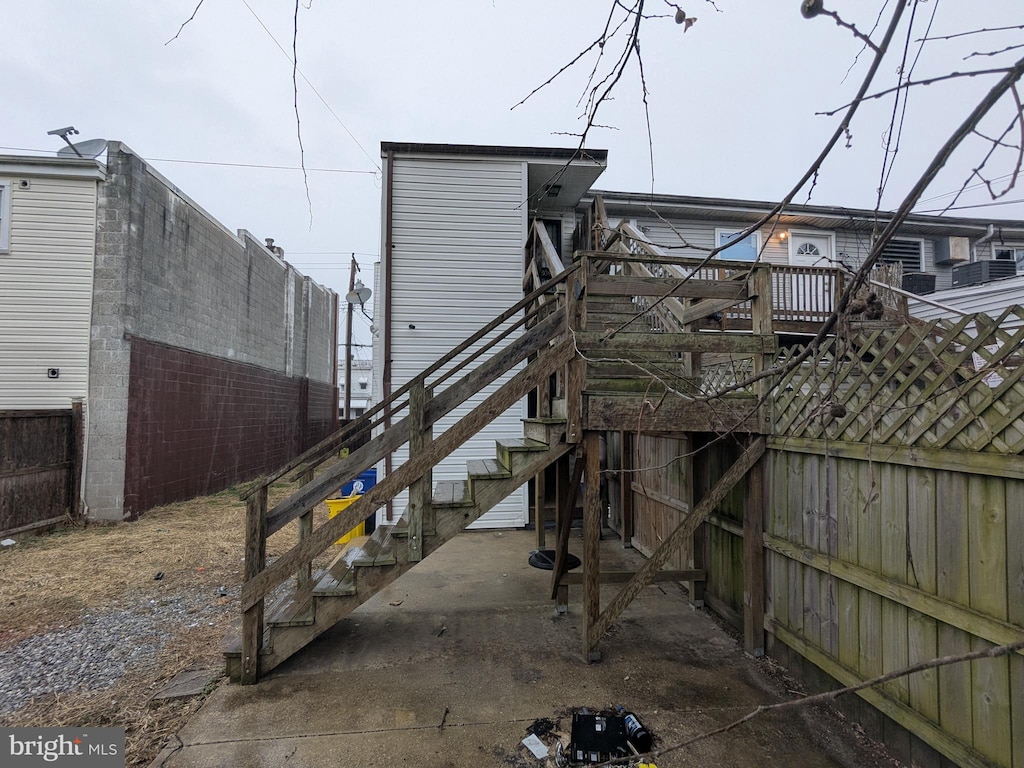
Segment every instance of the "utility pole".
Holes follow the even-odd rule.
[[[344,386],[345,390],[344,405],[344,416],[347,421],[351,421],[351,384],[352,338],[353,303],[350,297],[355,290],[355,284],[356,274],[359,268],[353,252],[351,258],[349,292],[347,297],[345,360],[345,369]]]

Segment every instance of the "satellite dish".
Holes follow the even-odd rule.
[[[104,139],[92,139],[76,143],[60,149],[56,153],[58,157],[81,157],[85,159],[94,159],[105,151],[107,146],[107,141]]]

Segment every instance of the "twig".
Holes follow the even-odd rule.
[[[1012,72],[1015,68],[1008,67],[978,70],[967,72],[956,72],[917,81],[909,81],[893,87],[871,94],[857,97],[851,102],[831,110],[814,113],[820,116],[832,116],[860,101],[867,101],[880,98],[896,91],[916,86],[925,86],[943,81],[960,78],[967,78],[984,75],[995,74],[1004,74]]]
[[[178,38],[186,25],[193,21],[200,8],[205,0],[199,0],[190,17],[181,24],[176,34],[164,44],[166,46]]]
[[[293,104],[295,113],[297,137],[300,154],[300,165],[302,169],[305,191],[309,214],[309,225],[311,231],[313,223],[313,211],[304,156],[304,149],[301,131],[301,122],[298,104],[298,94],[297,77],[298,73],[297,52],[298,16],[301,0],[295,0],[293,26],[292,59]]]
[[[760,706],[742,717],[721,727],[701,734],[674,745],[646,753],[646,756],[655,758],[687,747],[699,742],[730,731],[766,712],[774,711],[830,702],[844,695],[880,685],[919,672],[963,662],[1002,657],[1019,651],[1024,650],[1024,639],[1007,645],[997,646],[984,650],[937,658],[922,662],[866,680],[856,684],[795,700]],[[610,760],[599,765],[616,765],[628,763],[636,759],[631,757]]]

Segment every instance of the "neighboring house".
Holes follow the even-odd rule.
[[[1014,274],[1013,259],[1024,260],[1024,222],[910,214],[895,236],[887,245],[879,261],[903,266],[903,288],[915,294],[950,288],[975,269],[964,265],[983,260],[1001,259],[992,276]],[[874,232],[888,224],[889,214],[845,207],[795,204],[786,207],[785,213],[716,257],[722,259],[752,260],[758,252],[767,263],[796,266],[856,268],[871,250]],[[703,249],[726,244],[736,234],[774,208],[771,202],[680,196],[594,191],[588,197],[601,196],[611,224],[628,219],[652,242],[672,252],[693,257]]]
[[[337,296],[287,265],[280,249],[270,249],[243,230],[236,235],[224,227],[123,144],[110,141],[105,160],[0,156],[0,411],[67,409],[75,397],[84,400],[85,456],[82,484],[86,513],[93,519],[131,519],[153,506],[219,490],[272,469],[333,430],[337,421]]]
[[[580,160],[574,150],[534,148],[382,143],[384,171],[381,263],[378,269],[373,317],[380,334],[374,338],[374,368],[378,403],[523,297],[523,250],[531,220],[538,217],[549,221],[568,251],[576,219],[574,207],[604,169],[607,152],[595,150]],[[522,436],[523,408],[512,408],[434,469],[434,481],[464,479],[468,460],[493,453],[495,438]],[[475,524],[479,527],[523,526],[527,521],[526,490],[520,490],[500,503]],[[509,379],[510,372],[437,424],[435,432],[441,432]],[[405,496],[396,501],[394,509],[400,515]],[[405,460],[404,451],[394,458],[395,466]]]
[[[345,364],[339,363],[338,375],[339,397],[339,420],[358,418],[369,408],[372,399],[371,395],[372,377],[372,360],[362,360],[353,358],[350,362],[351,376],[350,414],[345,414]]]
[[[693,257],[725,243],[774,207],[768,202],[686,196],[598,191],[591,188],[606,166],[606,151],[539,148],[384,142],[381,146],[384,172],[382,195],[382,256],[375,293],[374,397],[385,398],[524,295],[524,250],[534,222],[562,265],[570,263],[574,249],[588,247],[597,221],[596,198],[600,198],[610,226],[629,221],[636,231],[669,253]],[[794,308],[835,286],[827,275],[838,269],[854,270],[870,252],[873,234],[888,219],[871,211],[819,205],[789,205],[783,215],[718,255],[719,259],[749,261],[758,257],[775,264],[806,268],[775,282],[776,304]],[[950,286],[963,266],[981,260],[1024,258],[1024,222],[911,215],[884,251],[881,262],[901,264],[904,288],[919,293]],[[495,439],[520,436],[526,405],[506,412],[433,471],[435,481],[465,478],[466,461],[487,452]],[[516,492],[474,525],[481,527],[520,526],[527,522],[526,491]],[[459,417],[501,384],[503,379],[458,411]],[[821,325],[819,320],[796,327],[795,333],[815,332]],[[407,456],[399,452],[380,473],[401,464]],[[406,499],[399,498],[392,512],[400,513]],[[435,427],[438,433],[454,420],[448,418]]]

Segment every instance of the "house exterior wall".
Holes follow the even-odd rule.
[[[3,186],[0,216],[8,224],[9,246],[0,252],[0,410],[43,409],[70,409],[72,399],[87,395],[89,338],[95,240],[97,184],[102,175],[97,164],[93,166],[87,177],[63,177],[40,174],[61,172],[57,168],[0,166],[0,182]],[[60,370],[56,379],[46,375],[51,368]]]
[[[121,144],[112,141],[108,150],[108,178],[99,193],[89,393],[85,498],[90,516],[102,519],[133,517],[152,505],[226,487],[283,463],[277,451],[258,451],[243,460],[226,459],[221,453],[251,452],[253,440],[275,438],[297,452],[321,437],[336,423],[334,293],[311,282],[244,231],[235,236]],[[210,446],[217,458],[202,466],[182,457],[183,444],[205,456],[199,446]],[[297,416],[287,437],[274,432],[279,409]],[[309,392],[328,405],[324,414],[308,414]],[[156,370],[167,374],[156,381]]]
[[[391,389],[395,391],[522,297],[523,251],[527,226],[525,162],[517,160],[395,156],[392,161],[391,217],[393,246],[390,279],[389,312],[391,327]],[[518,405],[504,413],[433,469],[434,482],[465,479],[468,460],[495,457],[494,440],[522,436],[523,407]],[[525,523],[525,490],[513,493],[473,526],[477,527],[519,526]],[[443,432],[513,376],[511,372],[471,398],[467,403],[435,425],[435,435]],[[407,501],[404,495],[394,502],[395,515],[403,513]],[[408,458],[404,450],[396,455],[395,467]]]

